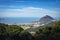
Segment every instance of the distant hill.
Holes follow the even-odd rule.
[[[35,25],[40,25],[40,26],[35,28],[34,26],[32,29],[32,27],[26,30],[30,31],[28,32],[34,31],[34,32],[41,28],[43,28],[47,25],[50,25],[55,22],[55,19],[52,17],[48,15],[47,15],[43,17],[38,21],[35,23],[38,23],[34,25],[37,26]],[[40,23],[39,24],[39,22],[40,22]],[[43,26],[43,24],[44,24],[44,25]]]
[[[35,32],[39,30],[40,29],[44,28],[48,26],[49,27],[50,26],[54,26],[55,25],[56,26],[60,24],[60,21],[54,21],[56,22],[52,22],[48,24],[38,27],[34,28],[30,28],[26,30],[30,32]]]
[[[47,15],[43,17],[38,21],[42,24],[47,24],[55,21],[56,20],[52,17],[48,15]]]

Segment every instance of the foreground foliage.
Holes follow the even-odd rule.
[[[9,25],[0,23],[0,40],[60,40],[60,21],[56,21],[58,22],[55,22],[49,25],[44,26],[44,28],[37,29],[39,30],[37,31],[36,31],[35,35],[32,36],[28,31],[26,31],[20,27],[16,25]]]
[[[56,22],[55,22],[49,25],[47,25],[43,28],[38,30],[35,35],[36,40],[60,40],[60,21]]]

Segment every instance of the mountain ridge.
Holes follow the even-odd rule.
[[[41,17],[39,21],[41,24],[47,24],[55,21],[56,20],[52,17],[48,15]]]

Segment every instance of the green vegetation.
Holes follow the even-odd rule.
[[[0,40],[32,40],[33,38],[33,36],[27,31],[26,31],[20,27],[16,25],[8,25],[0,23]]]
[[[16,25],[9,25],[1,23],[0,24],[0,40],[60,40],[60,21],[56,21],[56,22],[46,25],[45,25],[41,28],[37,29],[36,33],[34,33],[36,34],[32,36],[28,31],[29,30],[25,30],[20,27]]]
[[[34,35],[36,39],[37,40],[60,40],[60,21],[56,22],[55,22],[49,25],[50,26],[46,25],[44,28],[40,29],[39,28],[39,32],[38,30],[35,35]]]

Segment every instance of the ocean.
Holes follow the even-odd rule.
[[[41,20],[40,19],[39,17],[5,17],[0,19],[0,23],[10,24],[14,24],[23,23],[29,23],[37,21]],[[56,20],[60,20],[60,16],[59,18],[55,18]]]
[[[10,24],[14,24],[17,23],[15,24],[20,23],[28,23],[36,21],[37,21],[41,18],[35,17],[17,17],[13,18],[9,17],[4,17],[6,18],[1,18],[2,20],[1,19],[0,23]]]

